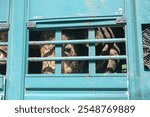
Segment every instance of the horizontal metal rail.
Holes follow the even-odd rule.
[[[127,77],[127,73],[108,73],[110,74],[98,73],[94,74],[84,73],[80,74],[82,73],[79,73],[75,74],[27,74],[25,75],[27,79],[28,78],[55,78],[53,77],[62,78],[69,78],[67,77],[76,78],[96,78],[94,77],[103,78],[109,78],[109,77],[113,78],[111,77],[116,78]]]
[[[81,61],[86,60],[92,61],[97,60],[107,60],[112,59],[110,60],[114,59],[112,60],[120,59],[118,60],[124,59],[122,60],[127,59],[127,56],[126,55],[122,55],[120,56],[85,56],[79,57],[81,56],[75,57],[30,57],[29,56],[28,61],[34,61],[32,62],[36,61],[34,62],[38,61],[36,62],[41,61],[70,61],[77,60]]]
[[[76,21],[72,22],[74,21],[68,22],[63,23],[65,22],[54,22],[44,23],[40,23],[40,22],[36,24],[36,29],[47,29],[45,28],[49,29],[47,28],[55,29],[59,28],[60,29],[65,29],[63,28],[68,29],[74,29],[78,27],[78,28],[93,27],[99,27],[108,26],[106,27],[114,26],[114,25],[118,26],[122,26],[122,24],[119,24],[117,25],[116,20],[117,19],[111,20],[98,21],[100,20],[92,21],[84,21],[78,22]]]
[[[47,89],[56,88],[54,89],[59,88],[59,89],[62,88],[81,88],[82,85],[82,88],[96,88],[94,89],[101,88],[99,89],[108,88],[122,88],[120,89],[124,88],[126,89],[128,88],[127,83],[127,78],[125,77],[115,78],[117,77],[103,78],[97,77],[91,78],[85,77],[81,78],[75,77],[77,78],[64,77],[66,78],[58,78],[54,77],[46,78],[40,77],[42,78],[37,77],[37,78],[28,77],[27,79],[26,77],[25,83],[26,81],[25,86],[25,88],[28,89],[43,89],[43,88]]]
[[[0,42],[0,46],[7,46],[8,44],[8,42]]]
[[[40,94],[28,93],[28,91],[25,95],[25,100],[86,100],[84,99],[91,100],[125,100],[129,99],[127,94],[126,93],[124,94],[113,94],[115,93],[106,94],[107,90],[105,93],[101,94],[93,91],[94,93],[91,94],[91,91],[89,94],[86,90],[87,94],[83,94],[83,90],[81,95],[81,93],[79,94],[73,93],[75,94],[71,93],[64,94],[56,93],[55,94],[49,93],[38,93]]]
[[[88,44],[101,43],[112,43],[116,42],[114,43],[126,42],[126,39],[124,38],[114,38],[110,39],[90,39],[92,40],[87,39],[73,40],[69,40],[55,41],[31,41],[30,40],[29,45],[37,45],[52,44],[83,44],[90,43]]]
[[[88,21],[86,20],[90,21],[88,20],[92,21],[96,21],[94,20],[98,21],[96,20],[100,21],[115,20],[118,18],[122,18],[122,15],[115,15],[117,16],[113,16],[107,17],[108,16],[104,17],[106,16],[102,17],[98,16],[85,17],[81,17],[69,18],[71,17],[67,18],[69,17],[65,18],[52,18],[48,19],[50,18],[45,19],[47,18],[42,19],[38,18],[40,19],[30,19],[30,21],[36,21],[36,23],[43,23],[58,22],[66,22],[70,21],[68,22],[73,21]]]

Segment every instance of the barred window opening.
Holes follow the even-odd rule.
[[[77,74],[90,73],[94,70],[93,74],[96,73],[127,73],[126,50],[126,45],[125,32],[124,27],[99,27],[95,28],[94,26],[94,28],[72,29],[64,29],[59,31],[57,30],[34,31],[30,31],[29,40],[29,41],[28,73],[31,74]]]

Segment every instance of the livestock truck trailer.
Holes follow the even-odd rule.
[[[0,99],[3,100],[140,100],[146,100],[150,99],[150,11],[150,0],[69,0],[0,0]]]

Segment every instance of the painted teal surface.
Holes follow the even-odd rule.
[[[74,27],[74,28],[89,27],[93,27],[91,26],[95,27],[102,26],[107,26],[105,25],[110,26],[118,25],[116,23],[116,17],[112,17],[114,18],[110,18],[102,19],[101,21],[101,18],[97,20],[90,19],[86,20],[83,21],[82,19],[75,21],[74,21],[58,22],[58,19],[57,22],[55,22],[50,20],[49,20],[46,22],[42,22],[34,21],[37,22],[37,25],[36,25],[38,29],[45,29],[49,28],[56,29],[71,28]]]
[[[4,99],[3,98],[4,91],[3,84],[3,78],[4,77],[0,76],[0,100]]]
[[[26,94],[25,96],[25,100],[126,100],[128,99],[128,95],[126,94],[115,94],[111,92],[110,94],[102,93],[104,94],[97,93],[96,95],[96,92],[92,93],[91,92],[87,92],[87,94],[82,94],[81,90],[80,93],[76,93],[75,91],[75,94],[72,94],[68,92],[68,94],[64,94],[66,93],[62,94],[60,93],[56,94],[52,94],[48,93],[47,95],[46,93],[42,94],[44,93],[40,94],[41,93],[37,94]]]
[[[96,73],[96,65],[94,61],[89,61],[89,74],[91,75],[92,73],[92,75]],[[89,44],[89,48],[88,55],[91,56],[95,56],[93,57],[97,56],[95,54],[95,44]],[[94,40],[95,36],[95,30],[93,29],[89,29],[88,32],[88,36],[89,40]]]
[[[64,77],[60,78],[56,77],[46,78],[39,77],[35,78],[29,77],[31,78],[26,78],[26,88],[33,89],[39,88],[41,89],[46,88],[44,89],[49,89],[53,88],[51,89],[64,88],[76,88],[81,89],[79,88],[83,89],[86,88],[90,89],[91,88],[98,89],[102,88],[101,89],[105,88],[108,89],[117,89],[117,88],[121,90],[121,89],[125,89],[129,88],[127,86],[127,79],[125,78],[119,78],[113,77],[115,78],[110,77],[112,78],[108,78],[102,77],[104,78],[94,77],[74,77],[74,78],[70,76],[70,78],[62,78]]]
[[[141,2],[140,0],[73,0],[28,0],[30,10],[28,12],[27,7],[27,0],[11,0],[9,39],[8,64],[7,71],[6,98],[7,100],[16,99],[60,99],[118,99],[150,99],[150,72],[144,70],[143,65],[141,25],[141,24],[146,23],[150,23],[150,12],[149,0],[145,0]],[[94,74],[93,69],[91,69],[90,74],[86,74],[60,75],[60,62],[56,63],[57,69],[56,70],[57,74],[53,75],[26,75],[27,63],[25,62],[31,58],[27,58],[27,47],[28,41],[27,34],[28,30],[25,23],[29,20],[36,21],[37,23],[37,29],[54,28],[58,30],[56,36],[60,44],[60,30],[64,28],[71,28],[73,27],[78,28],[82,27],[103,26],[112,26],[116,25],[119,26],[119,24],[116,24],[116,17],[122,17],[122,16],[126,17],[127,21],[126,28],[126,36],[127,56],[123,56],[123,58],[127,58],[128,66],[128,74],[114,74],[110,75],[98,74]],[[0,15],[0,21],[8,19],[8,14],[6,7],[2,11],[4,12],[5,16]],[[91,55],[90,59],[93,59],[94,53],[92,53],[94,48],[93,44],[91,44],[90,47],[89,55]],[[61,56],[60,50],[61,52],[60,46],[56,47],[57,54],[56,54],[59,60]],[[2,93],[2,80],[0,77],[0,96]],[[120,14],[118,11],[121,8],[123,8],[125,12]],[[90,37],[92,42],[92,38],[94,39],[93,33],[91,30]],[[94,65],[91,61],[90,67],[94,68]],[[75,20],[78,18],[82,19],[82,22]],[[4,3],[8,3],[8,0],[5,0]],[[1,8],[5,5],[0,4]],[[53,5],[58,2],[60,4]],[[37,20],[39,19],[47,19],[45,20]],[[111,4],[115,2],[115,4]]]
[[[135,26],[134,24],[136,20],[134,19],[134,15],[133,15],[135,11],[133,8],[134,5],[133,0],[126,0],[125,5],[126,13],[125,11],[125,16],[127,21],[126,32],[127,43],[126,44],[127,48],[126,49],[128,57],[127,62],[128,62],[128,66],[127,67],[129,72],[128,75],[127,79],[128,77],[129,98],[131,100],[137,99],[137,92],[138,92],[136,84],[137,80],[137,74],[136,70],[137,66],[136,67],[137,63],[136,64],[137,56],[137,51],[136,53],[137,48],[134,46],[136,45],[135,42],[136,41],[135,36]]]
[[[7,65],[8,63],[7,72],[6,78],[7,76],[6,91],[6,99],[12,100],[23,99],[24,97],[24,83],[25,65],[25,51],[26,33],[26,23],[25,19],[26,11],[25,13],[26,5],[26,0],[11,0],[10,19],[9,37],[9,42],[8,47],[9,45],[8,52],[8,58]]]
[[[3,80],[2,77],[0,77],[0,92],[2,89]]]
[[[55,55],[58,57],[61,57],[62,55],[62,50],[61,45],[56,45],[55,49],[56,53]],[[61,72],[61,61],[56,61],[56,65],[55,63],[56,66],[55,73],[59,74],[60,76]],[[61,41],[61,37],[62,33],[61,30],[57,30],[55,34],[56,35],[56,39],[57,41]]]
[[[63,18],[73,18],[84,17],[109,16],[119,16],[124,14],[124,0],[60,0],[28,0],[29,4],[29,18],[30,20],[37,19],[46,19]],[[113,7],[112,7],[112,3],[113,3],[115,2],[115,4],[113,4]]]
[[[9,0],[0,0],[0,22],[7,22],[9,17],[8,18],[9,14]]]
[[[135,47],[137,47],[138,59],[137,63],[138,67],[137,72],[138,70],[138,72],[137,76],[138,74],[137,85],[138,93],[137,98],[140,99],[150,99],[150,71],[146,71],[144,70],[143,55],[142,37],[142,29],[141,25],[144,24],[150,24],[150,11],[149,13],[150,9],[150,1],[148,0],[140,1],[142,0],[135,0],[135,7],[134,5],[135,10],[136,22],[135,21],[136,31],[136,37],[137,43],[136,41],[137,46]]]

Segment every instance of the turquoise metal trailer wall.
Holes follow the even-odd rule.
[[[136,98],[141,99],[150,99],[150,71],[145,69],[144,66],[144,62],[143,58],[144,54],[143,50],[142,35],[142,31],[144,31],[144,27],[150,27],[150,3],[149,5],[150,1],[149,0],[145,0],[141,2],[140,0],[135,0],[135,6],[134,4],[135,10],[135,15],[134,13],[135,18],[135,22],[136,28],[135,27],[136,33],[136,40],[137,56],[138,60],[137,64],[138,72],[137,77],[137,81],[138,97]]]
[[[2,23],[3,22],[7,22],[9,18],[9,0],[5,0],[3,1],[1,0],[0,9],[1,9],[0,12],[1,13],[0,16],[0,22]]]
[[[150,72],[144,68],[142,34],[143,26],[150,24],[149,11],[149,0],[140,1],[140,0],[132,1],[134,0],[0,0],[0,33],[4,31],[8,32],[8,42],[4,43],[0,41],[0,46],[8,46],[7,58],[3,59],[0,58],[0,62],[5,61],[7,62],[6,74],[0,74],[0,99],[13,100],[55,99],[97,99],[95,100],[104,99],[150,99]],[[69,74],[62,72],[64,68],[61,64],[65,62],[85,62],[86,64],[82,72],[70,73]],[[67,44],[83,48],[78,50],[82,53],[78,56],[64,56],[64,49]],[[114,67],[114,72],[111,68],[112,73],[105,73],[105,70],[98,71],[97,68],[100,62],[104,62],[107,61],[113,61],[117,68]],[[104,45],[114,45],[110,47],[116,48],[117,54],[106,53],[101,55],[97,49],[99,44]],[[41,56],[40,50],[43,44],[50,49],[50,45],[54,45],[54,51],[55,53],[53,57],[47,56]],[[41,64],[53,61],[55,67],[51,73],[52,74],[45,74],[41,72]],[[53,32],[53,40],[44,40],[40,33],[45,34],[46,30],[48,32]],[[70,32],[72,38],[70,39],[63,40],[62,37],[65,35],[68,38],[70,35],[66,35],[66,32]],[[97,34],[98,32],[101,36],[98,38]]]
[[[112,8],[112,3],[115,1],[113,0],[74,0],[68,1],[70,0],[63,0],[60,4],[60,1],[58,0],[50,0],[52,1],[46,0],[42,0],[44,1],[38,0],[30,0],[29,3],[29,18],[30,20],[45,19],[59,19],[66,18],[64,19],[75,18],[79,18],[96,17],[101,17],[101,16],[105,17],[112,16],[123,15],[124,9],[124,0],[115,0],[116,4],[115,5],[114,3]],[[46,8],[44,9],[39,9],[41,8]],[[34,4],[39,4],[37,5]],[[50,1],[50,5],[49,3]],[[50,12],[47,12],[48,11]]]

